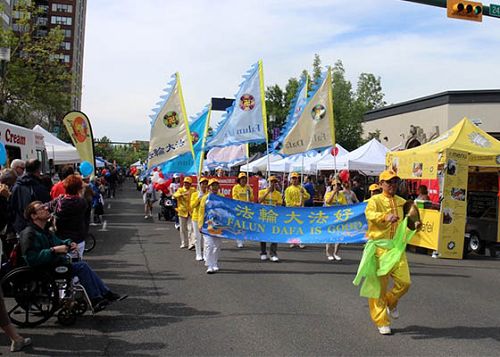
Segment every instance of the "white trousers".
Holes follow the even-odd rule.
[[[195,245],[196,257],[198,260],[202,258],[203,258],[203,238],[198,226],[198,221],[194,220],[192,220],[192,224],[193,234],[195,238]]]
[[[194,245],[194,241],[192,237],[192,228],[191,217],[187,216],[189,217],[179,217],[180,229],[180,233],[181,245],[188,247],[189,246]]]
[[[207,235],[202,235],[205,242],[205,265],[210,268],[218,267],[218,261],[222,243],[222,240],[219,238],[214,238]]]

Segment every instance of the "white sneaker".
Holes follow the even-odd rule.
[[[268,259],[267,254],[261,254],[260,256],[260,260],[262,261],[266,261]]]
[[[212,268],[208,268],[206,272],[207,274],[211,274],[215,273],[214,269]]]
[[[273,256],[269,259],[273,262],[279,262],[279,258],[277,256]]]
[[[327,256],[327,259],[330,261],[332,261],[336,259],[332,256]]]
[[[383,335],[390,335],[392,333],[391,330],[390,326],[380,326],[382,327],[378,327],[379,333]]]
[[[299,248],[302,249],[304,249],[306,246],[303,244],[299,244]]]
[[[295,244],[291,244],[290,243],[289,248],[293,248],[297,246]]]
[[[203,257],[201,256],[196,256],[195,260],[198,261],[202,261],[203,259]]]
[[[433,258],[435,259],[439,257],[439,255],[437,251],[433,251],[432,255],[432,259]]]
[[[387,313],[394,319],[398,319],[399,317],[399,312],[396,306],[394,309],[389,309],[391,308],[387,307]]]
[[[89,224],[91,225],[89,226],[97,226],[98,224],[93,222]]]
[[[237,248],[243,248],[244,246],[242,242],[237,242]]]
[[[340,261],[343,259],[338,255],[334,254],[334,258],[336,261]]]
[[[219,271],[219,267],[218,266],[214,266],[213,269],[214,272],[218,272]]]
[[[145,215],[144,218],[147,219],[150,217],[147,215]]]
[[[182,249],[187,247],[183,244],[181,244],[180,247]]]

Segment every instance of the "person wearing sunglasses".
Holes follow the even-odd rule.
[[[365,213],[368,224],[367,237],[370,240],[393,240],[398,225],[404,218],[403,206],[405,205],[406,200],[396,195],[400,179],[394,171],[390,170],[386,170],[379,175],[379,185],[382,189],[382,193],[371,197],[368,201]],[[371,317],[373,321],[382,335],[387,335],[391,334],[390,324],[392,319],[397,319],[399,316],[397,306],[400,299],[408,290],[411,284],[408,264],[405,252],[403,252],[400,259],[388,274],[379,277],[381,289],[381,293],[379,298],[369,298],[368,303]],[[377,246],[375,256],[377,263],[379,267],[379,261],[383,255],[388,253],[390,249]],[[387,290],[389,278],[393,279],[393,286],[391,290]]]

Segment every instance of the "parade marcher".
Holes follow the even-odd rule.
[[[382,189],[379,184],[375,183],[369,186],[370,198],[375,195],[382,193]],[[368,201],[368,199],[364,201]]]
[[[176,173],[173,175],[173,179],[168,188],[171,195],[174,195],[177,190],[181,187],[180,180],[181,179],[179,174]],[[174,216],[175,222],[175,227],[178,231],[180,228],[179,217],[177,213],[177,201],[174,197],[173,202],[175,210],[175,218]]]
[[[342,183],[343,190],[342,191],[347,201],[347,204],[353,204],[358,203],[360,202],[357,197],[354,191],[351,190],[351,185],[349,181],[348,180]]]
[[[204,235],[203,237],[205,244],[204,250],[205,256],[205,266],[207,266],[206,274],[213,274],[219,271],[218,262],[221,246],[222,241],[218,238],[213,237],[208,235]],[[209,180],[208,185],[209,190],[209,194],[204,196],[201,200],[198,215],[199,215],[198,220],[199,229],[201,230],[205,221],[205,209],[207,200],[210,195],[211,194],[223,196],[219,191],[219,183],[217,179],[214,178]]]
[[[247,175],[242,172],[238,174],[237,183],[232,189],[232,199],[236,200],[248,202],[254,202],[254,198],[253,194],[252,189],[247,183],[248,182]],[[237,240],[237,248],[243,248],[243,240]]]
[[[315,193],[314,186],[313,178],[310,174],[305,178],[305,182],[303,186],[305,190],[309,193],[309,199],[305,200],[304,205],[306,207],[313,207],[314,205],[314,197]]]
[[[309,193],[301,186],[299,181],[300,175],[295,172],[290,175],[291,179],[291,184],[286,188],[285,193],[285,203],[286,207],[303,207],[306,200],[310,198]],[[301,244],[297,244],[301,249],[305,248],[305,245]],[[297,246],[295,243],[290,245],[291,248]]]
[[[325,206],[346,205],[347,201],[346,197],[342,191],[342,183],[338,180],[335,179],[331,181],[331,188],[325,195]],[[331,261],[335,260],[340,262],[342,259],[339,254],[340,245],[338,242],[333,244],[326,244],[326,251],[327,259]]]
[[[203,261],[203,241],[199,225],[199,211],[201,199],[208,194],[208,178],[204,177],[201,177],[199,183],[199,191],[192,194],[191,197],[192,221],[193,233],[195,237],[195,249],[196,255],[195,259],[198,261]]]
[[[50,201],[50,192],[45,185],[42,184],[41,179],[41,161],[37,159],[32,159],[27,161],[25,167],[26,173],[22,176],[17,178],[16,182],[12,190],[12,194],[10,200],[11,209],[14,216],[14,220],[13,227],[17,233],[21,232],[26,226],[27,222],[24,217],[24,211],[30,202],[38,200],[45,203]]]
[[[378,298],[368,298],[368,304],[371,317],[381,334],[386,335],[391,334],[390,318],[396,319],[400,316],[397,308],[399,299],[408,291],[411,283],[408,264],[404,247],[397,257],[397,261],[391,263],[387,266],[388,261],[395,255],[389,253],[393,251],[398,252],[396,246],[391,244],[395,237],[398,225],[404,218],[403,207],[407,201],[396,194],[399,178],[393,170],[386,170],[380,174],[379,181],[383,191],[382,194],[374,195],[369,199],[365,212],[368,224],[367,237],[373,248],[373,255],[375,265],[379,270],[388,271],[385,275],[374,277],[380,287],[380,294]],[[387,291],[390,276],[393,280],[393,286],[391,290]],[[360,264],[360,269],[355,280],[359,284],[358,276],[363,264]],[[418,228],[420,222],[416,221],[414,228]],[[365,253],[361,261],[365,261]]]
[[[145,219],[152,218],[153,203],[156,201],[155,192],[153,184],[150,179],[151,178],[145,178],[141,189],[143,196],[144,207],[145,213]]]
[[[269,187],[265,189],[259,190],[258,202],[264,205],[281,206],[283,202],[281,193],[277,190],[277,186],[278,180],[275,176],[270,176],[268,180],[269,182]],[[278,262],[279,260],[277,253],[277,243],[270,243],[270,260],[274,262]],[[260,257],[263,262],[268,259],[267,253],[266,242],[261,242],[260,244],[261,250]]]
[[[183,181],[183,186],[176,191],[173,196],[177,201],[177,212],[179,217],[180,231],[180,235],[181,243],[180,248],[187,248],[191,250],[195,249],[195,243],[192,230],[191,216],[192,214],[190,205],[191,203],[191,196],[195,191],[195,189],[191,187],[192,183],[191,177],[185,177]]]

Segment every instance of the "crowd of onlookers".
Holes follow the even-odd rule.
[[[10,168],[5,168],[0,171],[0,235],[2,246],[2,269],[3,273],[22,264],[35,267],[48,268],[63,261],[72,266],[73,275],[77,276],[89,295],[94,312],[103,309],[110,302],[122,298],[107,287],[92,270],[83,259],[86,238],[89,232],[89,226],[101,223],[104,212],[104,197],[115,197],[120,174],[116,168],[101,170],[96,177],[84,177],[71,165],[61,167],[53,185],[51,176],[42,174],[42,163],[36,159],[25,161],[17,159],[11,162]],[[4,306],[3,295],[0,295],[0,326],[12,340],[11,351],[17,351],[32,343],[29,338],[21,338],[10,322]],[[16,256],[16,266],[12,262],[11,256]]]

